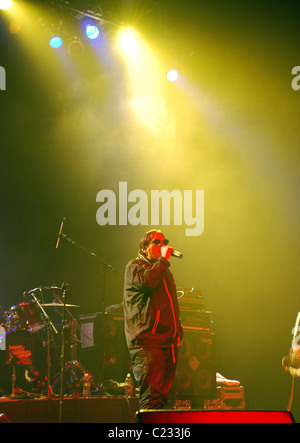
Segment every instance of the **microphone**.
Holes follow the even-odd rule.
[[[63,218],[60,226],[58,237],[56,245],[56,249],[58,249],[60,244],[61,236],[63,229],[64,223],[66,222],[66,218]]]
[[[174,250],[172,250],[171,255],[171,256],[182,259],[183,258],[183,254],[181,252]]]

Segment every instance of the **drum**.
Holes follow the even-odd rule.
[[[31,392],[38,392],[45,387],[47,366],[47,350],[40,338],[38,333],[34,333],[26,331],[16,331],[7,334],[6,339],[5,364],[11,368],[11,373],[14,366],[16,373],[16,386],[23,390]]]
[[[15,306],[11,307],[11,309],[5,313],[6,319],[6,324],[8,331],[20,331],[24,330],[29,332],[34,331],[34,332],[42,328],[45,324],[45,320],[42,312],[35,301],[31,301],[29,302],[23,302]]]

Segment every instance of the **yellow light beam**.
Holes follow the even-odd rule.
[[[154,134],[159,135],[164,131],[164,134],[172,132],[172,124],[169,118],[166,101],[163,94],[161,81],[163,77],[158,60],[148,44],[144,41],[138,33],[130,29],[121,29],[117,35],[117,48],[124,59],[127,67],[130,81],[131,96],[130,105],[140,122]]]

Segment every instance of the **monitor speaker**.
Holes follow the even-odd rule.
[[[137,421],[141,423],[174,423],[178,424],[187,423],[294,423],[293,415],[289,412],[283,411],[248,411],[244,410],[226,411],[206,411],[194,410],[190,411],[180,410],[142,410],[137,413]]]

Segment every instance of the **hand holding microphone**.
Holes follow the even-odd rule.
[[[176,251],[172,248],[168,246],[162,246],[161,249],[161,256],[165,258],[167,261],[171,256],[182,259],[183,258],[183,254],[181,252],[177,251]]]

